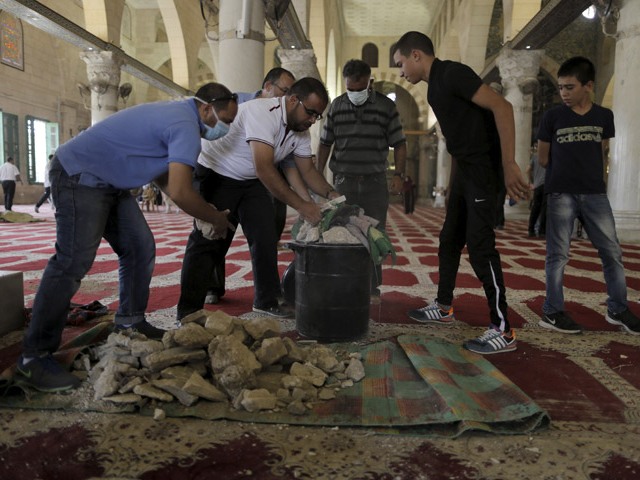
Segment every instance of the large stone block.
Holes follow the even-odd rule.
[[[23,272],[5,271],[0,270],[0,336],[9,332],[23,328],[25,322],[24,305]]]

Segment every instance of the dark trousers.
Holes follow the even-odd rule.
[[[16,187],[16,182],[12,180],[2,180],[2,185],[4,196],[4,204],[5,210],[9,211],[12,210]]]
[[[545,235],[546,227],[546,197],[544,193],[544,185],[535,188],[533,192],[528,230],[529,234],[535,234],[535,227],[539,219],[539,229],[538,234],[541,236]]]
[[[275,216],[275,223],[276,233],[278,241],[280,240],[286,224],[287,208],[287,204],[272,196],[272,200],[274,208]]]
[[[226,293],[225,282],[225,276],[226,267],[224,258],[218,260],[214,266],[210,287],[209,285],[208,291],[221,297]],[[279,242],[286,224],[287,208],[287,204],[270,195],[273,203],[275,215],[275,226],[277,239]]]
[[[444,305],[451,305],[462,251],[466,243],[471,265],[477,277],[482,283],[490,310],[491,323],[505,332],[509,330],[505,289],[499,254],[496,248],[494,227],[496,218],[496,211],[498,175],[490,166],[458,162],[447,205],[445,221],[440,234],[439,253],[439,280],[437,301]]]
[[[386,227],[386,221],[389,202],[389,195],[387,181],[385,172],[371,175],[348,175],[336,173],[334,181],[336,190],[342,195],[346,196],[346,203],[350,205],[357,205],[364,209],[365,214],[379,221],[377,228],[383,232]],[[375,266],[372,261],[372,293],[382,282],[382,267],[379,265]]]
[[[241,224],[249,246],[254,280],[254,305],[261,308],[269,308],[277,305],[281,295],[280,282],[277,266],[277,242],[273,206],[266,188],[258,179],[242,181],[236,180],[217,174],[212,170],[199,165],[196,169],[196,176],[200,186],[200,192],[207,202],[214,204],[220,210],[230,209],[229,220],[235,225]],[[177,315],[179,319],[202,308],[210,285],[215,265],[223,261],[233,239],[233,232],[228,231],[226,239],[210,240],[203,237],[200,231],[194,228],[189,237],[184,258],[181,276],[181,292]]]
[[[498,191],[496,203],[496,218],[494,224],[495,227],[504,227],[505,223],[505,219],[504,206],[506,198],[506,189],[504,186],[504,181],[498,188]]]
[[[36,204],[36,208],[38,208],[43,205],[44,202],[50,197],[51,189],[50,187],[45,187],[44,193],[43,194]]]

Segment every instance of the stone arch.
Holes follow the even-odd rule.
[[[197,66],[197,73],[195,77],[195,84],[193,90],[196,91],[202,86],[208,83],[216,81],[216,78],[211,69],[207,63],[201,59],[198,59]]]
[[[610,79],[605,88],[602,99],[598,102],[596,98],[596,103],[599,103],[604,107],[611,109],[613,109],[614,86],[615,84],[615,76],[612,75]]]
[[[132,16],[130,7],[125,3],[123,10],[122,20],[121,25],[121,36],[131,41],[133,38],[133,33]]]
[[[423,125],[426,125],[430,110],[426,96],[426,87],[414,85],[407,81],[396,73],[392,72],[381,72],[379,76],[376,77],[376,81],[386,81],[400,86],[412,96],[418,108],[420,121]]]
[[[85,29],[105,41],[118,45],[120,44],[120,38],[123,12],[125,3],[125,0],[88,0],[82,0],[83,11],[85,24]]]
[[[541,4],[539,0],[502,0],[503,4],[504,18],[504,34],[503,41],[506,42],[512,40],[533,17],[539,12]]]
[[[458,44],[461,62],[467,64],[476,72],[481,72],[485,66],[486,49],[489,37],[490,23],[486,20],[492,18],[493,9],[493,5],[489,2],[470,1],[460,5],[456,12],[456,25],[465,25],[465,28],[458,28]]]
[[[158,0],[158,6],[160,10],[165,27],[166,32],[172,32],[168,36],[168,40],[172,71],[172,78],[175,83],[189,89],[190,72],[184,33],[175,0]]]

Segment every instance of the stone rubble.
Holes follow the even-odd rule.
[[[245,319],[230,316],[222,312],[201,310],[184,318],[180,328],[166,332],[161,341],[147,339],[144,335],[133,332],[112,333],[104,344],[92,349],[89,355],[93,365],[87,376],[93,387],[95,400],[141,406],[152,401],[158,417],[164,402],[177,402],[188,407],[200,402],[227,402],[234,408],[251,412],[284,410],[294,415],[304,415],[312,408],[314,403],[334,399],[340,389],[349,387],[364,378],[365,372],[360,353],[337,352],[324,345],[306,342],[299,344],[287,337],[282,337],[278,320],[264,317]],[[76,363],[76,369],[87,368],[87,358],[80,358]]]

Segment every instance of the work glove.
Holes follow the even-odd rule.
[[[392,244],[389,238],[385,232],[381,231],[374,227],[370,227],[368,231],[368,237],[370,249],[370,254],[374,263],[379,266],[389,254],[392,256],[393,263],[395,266],[396,258],[396,254]]]

